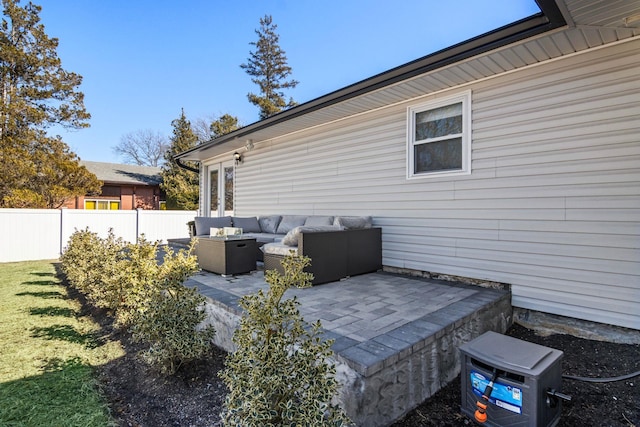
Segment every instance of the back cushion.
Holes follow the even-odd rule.
[[[306,220],[304,224],[306,226],[325,226],[332,225],[334,220],[333,216],[309,216]]]
[[[277,215],[271,215],[269,216],[260,216],[258,219],[261,231],[261,232],[275,234],[281,219],[281,216]]]
[[[281,220],[277,230],[277,234],[285,234],[295,227],[304,225],[307,216],[291,215],[284,215]]]
[[[334,225],[338,225],[343,227],[346,229],[365,229],[372,228],[372,216],[345,216],[343,217],[336,217],[334,221]]]
[[[232,217],[233,227],[243,228],[243,233],[249,233],[256,232],[258,233],[262,231],[259,223],[257,217]]]
[[[283,245],[293,246],[297,246],[298,244],[299,235],[302,233],[308,233],[330,231],[337,231],[342,230],[342,227],[334,225],[330,225],[310,226],[305,225],[296,227],[289,231],[285,236],[282,241]]]
[[[215,228],[232,227],[232,219],[229,215],[224,217],[195,217],[195,223],[196,235],[209,235],[210,228],[215,227]]]

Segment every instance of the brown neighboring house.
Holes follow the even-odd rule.
[[[68,201],[64,206],[70,209],[96,209],[117,210],[148,209],[152,210],[165,209],[165,193],[159,188],[162,180],[160,167],[155,167],[88,161],[79,162],[97,177],[103,184],[100,196],[80,196]]]

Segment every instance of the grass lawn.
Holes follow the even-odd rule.
[[[113,424],[106,403],[98,391],[94,377],[94,367],[122,356],[123,352],[120,344],[100,335],[100,328],[91,319],[80,314],[80,303],[68,298],[65,288],[56,274],[54,261],[35,261],[15,263],[0,263],[0,366],[0,426],[108,426]]]

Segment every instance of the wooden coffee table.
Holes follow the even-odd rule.
[[[256,238],[232,237],[199,237],[196,245],[195,252],[201,269],[223,275],[232,275],[246,273],[256,270]]]

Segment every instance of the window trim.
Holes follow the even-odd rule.
[[[457,94],[439,98],[416,105],[407,107],[407,149],[406,158],[407,158],[406,171],[408,180],[441,177],[465,175],[471,175],[471,92],[472,91],[468,90]],[[460,134],[462,141],[462,168],[454,170],[444,170],[429,172],[416,173],[414,170],[415,120],[417,114],[426,111],[462,102],[462,133]],[[436,137],[430,142],[435,142],[449,139],[445,137]]]

